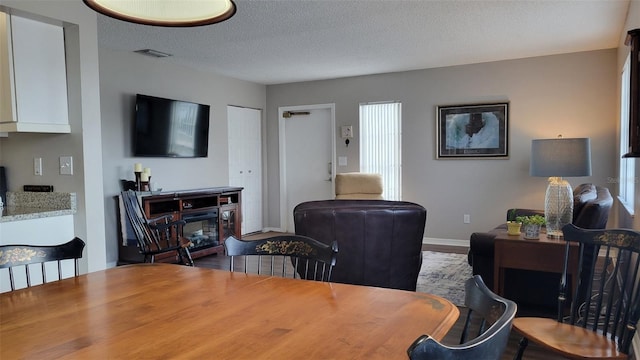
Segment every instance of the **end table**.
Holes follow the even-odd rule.
[[[490,232],[496,235],[494,242],[494,292],[502,296],[504,293],[504,273],[507,268],[550,272],[559,273],[563,272],[566,241],[563,239],[551,238],[547,238],[547,234],[541,232],[539,239],[524,239],[523,235],[508,235],[506,229],[499,229]],[[575,243],[571,243],[570,248],[568,272],[571,278],[571,285],[574,292],[577,286],[578,256],[579,246]]]

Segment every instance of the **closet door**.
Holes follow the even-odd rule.
[[[262,171],[261,110],[231,106],[227,107],[228,120],[229,168],[229,185],[243,187],[242,196],[242,234],[245,234],[262,231]]]

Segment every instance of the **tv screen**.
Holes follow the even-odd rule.
[[[134,156],[147,157],[208,157],[208,139],[210,106],[196,103],[137,94],[136,99],[134,128],[133,133],[133,148]]]

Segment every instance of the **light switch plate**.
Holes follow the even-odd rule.
[[[60,170],[60,174],[63,175],[73,175],[73,163],[72,156],[60,156],[59,160]]]
[[[42,158],[38,157],[36,158],[34,158],[34,175],[38,176],[42,176],[43,175],[42,170]]]
[[[350,125],[346,126],[342,126],[341,129],[341,137],[344,138],[353,138],[353,127]]]

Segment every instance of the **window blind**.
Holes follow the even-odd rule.
[[[377,173],[382,175],[383,183],[383,197],[387,200],[401,200],[401,103],[396,102],[388,103],[360,104],[360,171],[367,173]]]

